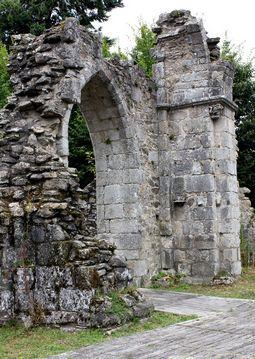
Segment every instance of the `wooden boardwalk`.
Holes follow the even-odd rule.
[[[53,357],[60,359],[125,359],[137,358],[140,359],[189,359],[193,358],[202,359],[213,358],[242,359],[255,358],[255,301],[210,297],[191,294],[177,293],[156,290],[142,289],[143,293],[154,303],[156,309],[171,312],[183,314],[195,314],[199,315],[199,319],[181,323],[174,325],[121,338],[114,340],[108,341],[102,344],[85,347],[73,352],[66,353]]]

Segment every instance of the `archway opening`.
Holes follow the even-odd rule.
[[[69,154],[69,166],[75,166],[82,176],[82,162],[80,168],[75,165],[75,143],[89,145],[82,148],[80,152],[84,155],[84,161],[91,172],[81,181],[81,185],[86,185],[93,176],[93,170],[88,167],[94,163],[89,163],[85,152],[90,151],[90,161],[92,152],[91,143],[84,141],[79,142],[82,136],[88,137],[88,131],[90,136],[95,160],[97,221],[97,236],[101,239],[105,239],[115,243],[119,254],[123,254],[129,261],[129,268],[140,258],[141,236],[139,225],[139,218],[141,214],[141,206],[138,195],[142,180],[140,169],[138,145],[135,141],[129,122],[129,118],[121,108],[122,103],[113,89],[111,83],[99,73],[90,79],[84,87],[81,96],[80,114],[75,107],[72,115],[79,116],[74,125],[72,116],[69,125],[69,136],[76,134],[76,140],[69,138],[69,151],[71,148],[71,157]]]

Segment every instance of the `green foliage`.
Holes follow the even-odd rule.
[[[111,306],[107,311],[108,314],[112,314],[115,315],[122,320],[123,320],[128,317],[132,316],[132,314],[130,310],[122,299],[120,293],[116,292],[112,292],[108,295],[109,297],[111,302]]]
[[[96,20],[100,22],[107,20],[109,12],[114,8],[123,6],[123,0],[99,0],[95,1],[89,0],[79,0],[61,1],[47,0],[43,1],[35,0],[0,0],[0,34],[4,43],[9,44],[11,34],[26,33],[30,32],[37,35],[41,33],[46,29],[61,22],[65,18],[70,16],[78,18],[81,24],[85,26],[89,25]]]
[[[115,45],[116,40],[108,37],[104,36],[102,40],[102,53],[104,58],[108,59],[112,59],[115,57],[117,57],[121,59],[122,60],[127,60],[127,55],[121,51],[120,47],[119,46],[117,51],[111,51],[111,47]]]
[[[235,71],[233,89],[233,98],[239,107],[236,114],[237,136],[239,150],[238,165],[238,177],[240,185],[250,188],[251,192],[250,198],[254,207],[255,205],[255,90],[254,67],[252,61],[243,62],[241,54],[241,50],[234,50],[230,43],[230,42],[225,41],[222,50],[222,58],[228,60],[234,65]]]
[[[115,41],[114,39],[110,39],[110,38],[104,36],[102,39],[102,53],[104,58],[111,58],[112,55],[110,50],[111,46],[113,46]]]
[[[151,49],[155,46],[156,42],[156,36],[148,25],[144,23],[141,23],[135,35],[135,46],[131,54],[132,57],[139,65],[144,71],[147,76],[147,77],[151,78],[152,76],[152,67],[155,62],[151,53]]]
[[[252,61],[243,62],[240,48],[235,50],[229,41],[224,41],[222,48],[221,54],[222,58],[230,62],[234,65],[235,72],[234,76],[233,91],[233,98],[236,103],[239,107],[236,116],[236,121],[238,125],[248,118],[255,117],[255,88],[254,71],[254,67]]]
[[[6,103],[7,97],[10,95],[11,89],[8,71],[7,67],[8,59],[8,54],[5,46],[0,42],[0,108],[2,108]]]
[[[245,268],[247,267],[251,264],[253,256],[252,249],[249,242],[246,237],[244,231],[244,226],[241,219],[240,232],[240,248],[242,267]]]
[[[74,105],[69,122],[69,150],[70,154],[69,157],[69,166],[77,169],[80,181],[81,187],[83,187],[92,181],[95,177],[95,163],[92,143],[90,137],[88,129],[85,121],[78,106]]]

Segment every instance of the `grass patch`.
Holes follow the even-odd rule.
[[[231,285],[225,286],[227,285],[210,286],[212,285],[192,285],[183,283],[173,284],[168,287],[160,287],[160,289],[164,289],[177,292],[186,292],[205,295],[213,296],[234,298],[245,299],[250,299],[255,300],[255,267],[252,267],[244,269],[242,274],[238,280]],[[152,284],[152,288],[159,289],[159,286],[154,288]]]
[[[55,329],[44,327],[37,327],[27,330],[23,327],[11,326],[11,325],[0,328],[0,358],[9,359],[9,358],[16,359],[38,359],[63,352],[73,350],[85,346],[102,342],[103,341],[131,334],[166,326],[188,320],[196,318],[196,316],[187,316],[155,311],[147,321],[141,321],[136,318],[133,322],[118,329],[109,334],[102,330],[98,329],[88,329],[79,331],[72,333],[63,331],[59,329]]]
[[[111,292],[109,295],[109,296],[111,300],[111,309],[110,307],[107,311],[108,314],[113,314],[117,316],[118,318],[122,319],[126,318],[129,311],[128,312],[128,307],[126,306],[124,302],[121,298],[118,292]]]

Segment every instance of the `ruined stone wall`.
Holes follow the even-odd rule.
[[[29,35],[17,36],[10,62],[10,69],[14,92],[6,107],[0,114],[0,144],[1,148],[0,171],[0,202],[1,284],[0,301],[1,321],[14,316],[25,321],[52,323],[80,322],[86,325],[99,325],[107,306],[105,300],[98,300],[98,294],[125,287],[131,279],[124,260],[116,256],[113,241],[129,260],[129,266],[136,277],[140,277],[156,270],[157,262],[151,249],[154,243],[150,236],[155,226],[155,216],[150,202],[153,198],[153,184],[147,174],[152,171],[150,164],[145,162],[149,154],[147,147],[151,145],[150,132],[145,130],[147,113],[152,110],[153,99],[146,77],[136,68],[102,60],[99,37],[86,31],[73,19],[67,19],[66,22],[38,37]],[[97,92],[92,95],[91,104],[97,105],[92,114],[86,113],[94,145],[98,178],[97,193],[97,226],[95,226],[95,204],[90,196],[90,188],[80,189],[76,170],[67,167],[68,145],[68,122],[72,104],[81,101],[82,96],[89,97],[94,88]],[[133,298],[130,305],[131,309],[140,300]],[[146,109],[142,112],[141,102],[146,102]],[[149,222],[144,224],[144,215]]]
[[[156,26],[157,42],[154,52],[156,62],[153,81],[148,80],[138,66],[131,62],[115,59],[108,61],[102,58],[100,38],[81,27],[75,19],[69,19],[38,37],[30,35],[16,36],[10,63],[11,79],[14,91],[5,109],[0,112],[0,256],[1,278],[0,307],[2,319],[12,316],[27,318],[39,317],[46,323],[80,322],[91,324],[101,322],[97,315],[106,307],[104,299],[101,306],[97,299],[98,291],[104,293],[126,286],[130,280],[130,273],[134,276],[136,283],[141,284],[162,268],[185,274],[188,282],[210,282],[220,271],[227,271],[231,277],[240,274],[239,230],[240,220],[236,165],[236,145],[234,129],[234,112],[236,107],[232,100],[232,85],[233,71],[229,64],[219,60],[218,39],[208,39],[202,25],[187,11],[176,11],[161,16]],[[96,215],[94,196],[90,195],[94,185],[80,190],[76,170],[68,167],[68,124],[72,107],[75,102],[79,104],[87,123],[93,144],[96,166]],[[135,298],[130,307],[135,308],[137,303]],[[128,269],[123,256],[127,259]]]

